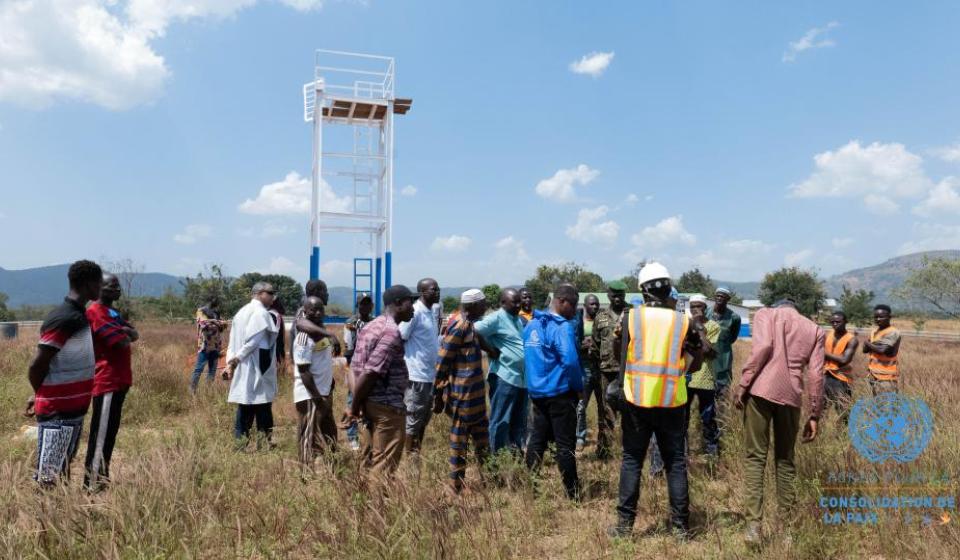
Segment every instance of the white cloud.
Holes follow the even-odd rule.
[[[864,199],[864,204],[869,212],[879,215],[891,215],[897,213],[899,210],[899,205],[889,197],[875,194],[868,194]]]
[[[20,0],[0,2],[0,101],[8,101],[28,107],[41,108],[61,100],[77,100],[93,103],[109,109],[122,110],[155,100],[160,94],[171,73],[162,55],[157,52],[156,44],[166,33],[171,23],[197,19],[224,19],[254,4],[257,0]],[[319,8],[321,2],[314,0],[282,0],[282,3],[299,10]]]
[[[654,200],[654,195],[650,194],[649,194],[644,197],[644,200],[648,202]]]
[[[289,172],[282,181],[265,185],[260,190],[256,199],[248,199],[239,205],[239,210],[244,213],[262,215],[309,214],[311,201],[311,179],[302,177],[297,172]],[[321,186],[320,203],[322,211],[343,213],[352,211],[352,205],[350,197],[338,197],[328,184],[324,181]]]
[[[470,246],[472,242],[471,238],[464,236],[456,235],[452,235],[448,237],[436,237],[431,245],[431,249],[435,251],[452,252],[461,252],[467,250]]]
[[[840,249],[850,247],[856,241],[852,238],[848,237],[842,238],[833,238],[831,241],[832,246],[836,249]]]
[[[805,249],[795,252],[786,254],[784,258],[784,264],[789,267],[798,266],[806,262],[814,255],[814,251],[811,249]]]
[[[173,240],[178,243],[187,245],[196,243],[199,239],[208,237],[212,234],[213,229],[210,225],[200,224],[194,224],[190,225],[187,225],[182,232],[174,235]]]
[[[272,258],[269,265],[266,269],[266,273],[275,274],[281,274],[294,275],[302,270],[303,266],[299,266],[287,257],[280,256]]]
[[[934,155],[935,155],[944,161],[954,163],[960,162],[960,143],[939,148],[933,150]]]
[[[862,197],[869,210],[882,213],[896,211],[897,205],[894,199],[920,195],[930,189],[932,182],[922,168],[922,158],[908,151],[902,144],[896,143],[883,144],[878,142],[865,146],[854,140],[835,151],[827,151],[814,156],[815,170],[807,179],[788,188],[790,197],[809,198],[819,197],[850,198]]]
[[[799,53],[809,50],[829,47],[833,47],[836,43],[833,39],[826,37],[829,31],[837,27],[839,23],[831,20],[826,26],[811,28],[797,41],[789,43],[787,50],[782,54],[782,62],[793,62]]]
[[[633,193],[629,193],[625,200],[625,203],[630,205],[635,204],[641,199],[635,194]]]
[[[284,224],[269,222],[258,228],[245,228],[238,230],[238,234],[244,237],[248,237],[271,238],[292,234],[296,229]]]
[[[944,214],[951,215],[960,220],[960,192],[957,191],[960,186],[960,178],[954,177],[947,177],[941,181],[928,193],[927,198],[914,208],[913,212],[920,216],[928,217],[938,214]]]
[[[571,202],[577,200],[574,188],[577,185],[584,186],[592,182],[599,176],[600,172],[580,163],[576,168],[558,170],[551,178],[541,180],[535,187],[536,193],[543,198],[557,202]]]
[[[612,61],[615,55],[614,51],[608,52],[597,52],[595,51],[583,56],[577,61],[571,62],[569,66],[570,71],[577,74],[582,74],[589,75],[596,78],[603,74]]]
[[[761,253],[769,253],[775,246],[762,241],[750,239],[739,239],[725,242],[722,246],[725,252],[729,252],[738,254]]]
[[[921,223],[914,226],[915,239],[904,243],[899,247],[899,254],[908,254],[922,251],[939,250],[955,250],[960,248],[960,225],[950,225]]]
[[[415,196],[419,190],[415,186],[411,185],[406,185],[400,192],[402,196],[411,197]]]
[[[499,240],[494,244],[495,252],[495,261],[505,263],[515,264],[529,261],[530,257],[526,250],[523,242],[514,238],[512,235]]]
[[[581,209],[578,213],[577,223],[566,228],[566,234],[570,239],[588,243],[598,243],[608,246],[612,246],[619,236],[620,226],[613,220],[601,221],[609,212],[609,208],[604,205],[592,209]]]
[[[634,234],[631,238],[632,243],[638,247],[658,249],[668,245],[681,244],[691,246],[696,245],[696,237],[685,229],[681,214],[663,219],[657,225],[645,227],[639,234]]]

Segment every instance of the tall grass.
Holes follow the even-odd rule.
[[[604,531],[613,523],[620,455],[607,463],[593,460],[590,446],[577,463],[590,495],[580,506],[566,500],[553,462],[545,464],[539,481],[533,481],[521,466],[502,459],[500,480],[480,484],[480,474],[472,463],[467,475],[472,490],[459,499],[446,493],[448,419],[435,417],[428,430],[419,474],[408,460],[386,488],[370,487],[358,473],[356,455],[344,448],[322,459],[315,472],[304,477],[296,460],[295,418],[289,377],[283,379],[275,406],[277,448],[267,452],[236,452],[231,438],[234,409],[225,403],[225,384],[204,385],[195,398],[187,390],[193,339],[190,326],[145,326],[134,355],[134,387],[129,394],[112,466],[113,484],[107,491],[90,497],[79,488],[84,441],[69,485],[39,494],[30,480],[35,442],[21,432],[33,422],[19,415],[30,392],[25,373],[35,340],[0,343],[0,477],[6,484],[0,499],[0,558],[340,558],[363,559],[437,558],[750,558],[956,558],[960,552],[959,521],[926,528],[895,513],[882,516],[878,526],[823,526],[817,501],[830,471],[876,471],[852,450],[842,424],[828,414],[817,442],[799,447],[800,496],[797,509],[784,519],[777,516],[772,480],[768,482],[766,532],[773,537],[762,553],[748,550],[741,543],[742,444],[735,411],[727,411],[724,455],[714,476],[709,476],[702,456],[692,456],[690,478],[695,539],[683,545],[655,529],[667,515],[665,484],[660,478],[643,482],[636,538],[611,542]],[[928,450],[914,464],[881,469],[946,471],[952,481],[938,493],[956,495],[960,461],[960,415],[956,414],[960,380],[955,358],[960,346],[906,339],[902,352],[904,392],[924,397],[935,414],[936,432]],[[698,424],[693,420],[691,449],[699,449]],[[737,346],[737,363],[742,363],[749,343]],[[856,386],[857,397],[869,391],[861,379]],[[337,384],[337,402],[343,403],[343,383]],[[912,495],[936,491],[903,488]],[[792,544],[780,539],[789,531]]]

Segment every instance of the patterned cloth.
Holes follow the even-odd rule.
[[[381,315],[369,323],[359,332],[353,357],[351,361],[351,372],[355,380],[363,375],[374,375],[377,379],[366,400],[404,410],[404,394],[408,381],[408,373],[404,356],[404,347],[398,326],[392,317]]]
[[[222,349],[222,332],[225,324],[220,319],[220,314],[208,307],[198,308],[195,316],[197,325],[198,351],[203,352],[220,352]]]
[[[37,455],[36,470],[34,479],[42,485],[51,485],[57,482],[62,476],[65,481],[69,481],[69,468],[72,460],[76,454],[82,430],[84,417],[82,415],[72,418],[61,418],[38,421]]]
[[[440,346],[435,387],[444,395],[445,410],[452,418],[450,437],[450,476],[456,481],[462,480],[466,466],[467,441],[472,438],[478,455],[482,457],[488,446],[488,421],[486,405],[486,386],[482,365],[481,349],[472,322],[461,316],[459,320],[448,329]]]
[[[609,374],[619,374],[620,348],[619,339],[617,331],[622,314],[618,314],[608,308],[599,311],[593,321],[591,337],[593,341],[593,347],[591,351],[591,360],[602,373]]]
[[[715,374],[712,360],[703,360],[701,368],[692,374],[687,387],[694,389],[702,389],[715,390]],[[712,320],[708,320],[705,325],[705,330],[707,335],[707,339],[711,346],[717,343],[721,330],[720,324]]]

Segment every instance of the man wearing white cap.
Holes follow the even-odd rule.
[[[703,362],[700,369],[688,375],[688,404],[687,427],[693,411],[693,399],[697,399],[702,430],[704,451],[714,460],[719,454],[720,448],[719,430],[716,422],[715,403],[715,379],[712,364],[712,358],[716,355],[713,346],[717,341],[722,327],[715,321],[707,319],[707,301],[705,296],[697,294],[691,297],[689,301],[689,310],[692,321],[702,325],[706,334],[701,340],[703,347]]]
[[[456,493],[462,490],[465,476],[468,441],[472,438],[478,462],[482,464],[488,455],[489,437],[486,398],[486,384],[482,366],[482,356],[479,338],[473,324],[484,316],[487,306],[483,292],[477,289],[470,289],[461,294],[461,312],[455,323],[448,328],[439,348],[436,370],[434,413],[445,411],[452,419],[450,434],[450,475],[452,488]]]
[[[702,326],[676,310],[676,301],[671,297],[672,283],[667,269],[658,262],[646,264],[640,271],[638,281],[644,296],[644,305],[626,313],[621,324],[622,340],[621,381],[621,407],[623,458],[620,474],[617,522],[610,532],[615,538],[631,534],[637,514],[642,465],[653,434],[665,464],[670,510],[669,526],[682,540],[689,535],[689,502],[686,455],[686,411],[687,399],[686,374],[700,369],[702,358],[701,339],[707,338]]]

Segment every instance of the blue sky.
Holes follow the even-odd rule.
[[[576,2],[421,2],[277,0],[115,0],[0,0],[0,224],[7,240],[0,247],[0,267],[15,269],[70,261],[78,258],[133,259],[151,270],[190,275],[207,263],[222,263],[232,274],[259,269],[306,277],[308,253],[307,214],[249,214],[239,207],[266,186],[310,176],[310,128],[302,119],[301,85],[310,79],[316,47],[389,55],[398,59],[398,95],[415,99],[412,111],[397,119],[396,186],[417,193],[396,198],[395,280],[410,284],[430,274],[446,285],[522,282],[539,263],[580,262],[608,277],[621,276],[640,258],[659,258],[676,273],[696,265],[722,280],[750,280],[786,264],[818,268],[824,276],[917,250],[960,248],[960,39],[960,9],[953,2],[889,3],[640,2],[620,5]],[[324,275],[335,285],[349,285],[349,259],[365,254],[358,239],[341,233],[323,240]]]

